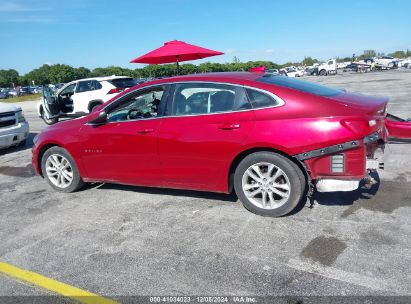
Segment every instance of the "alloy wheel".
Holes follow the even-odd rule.
[[[270,210],[278,208],[285,204],[289,198],[291,193],[291,185],[288,177],[282,169],[272,163],[264,162],[260,162],[250,166],[244,173],[242,179],[242,190],[252,204],[259,208]]]
[[[51,183],[57,187],[62,188],[66,188],[70,186],[73,180],[73,170],[71,165],[69,161],[63,156],[59,154],[51,154],[47,159],[45,164],[46,172],[47,176]]]

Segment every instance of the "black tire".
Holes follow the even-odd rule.
[[[59,120],[59,118],[57,117],[49,119],[48,120],[45,116],[44,110],[42,108],[41,110],[41,116],[44,122],[48,125],[52,125],[58,122]]]
[[[20,142],[17,146],[19,147],[23,147],[26,146],[27,140],[28,139],[24,139],[24,140]]]
[[[84,186],[84,183],[81,177],[77,166],[74,160],[67,150],[60,147],[54,146],[45,151],[42,157],[41,162],[41,169],[44,177],[51,186],[54,189],[58,191],[67,193],[74,192]],[[68,187],[64,188],[59,187],[53,184],[50,179],[46,173],[46,160],[52,155],[58,155],[62,156],[67,159],[70,164],[73,177],[71,183]]]
[[[324,69],[320,71],[319,74],[319,75],[324,76],[328,75],[327,74],[327,71]]]
[[[234,178],[234,188],[238,197],[246,209],[258,215],[276,217],[282,216],[287,214],[297,207],[297,206],[301,201],[305,192],[306,186],[306,179],[300,168],[293,162],[289,159],[281,155],[271,152],[257,152],[247,156],[240,162],[235,171]],[[243,175],[250,166],[263,162],[273,164],[282,170],[288,178],[290,185],[290,194],[287,200],[279,207],[272,209],[264,209],[257,206],[249,200],[244,191],[242,185]]]

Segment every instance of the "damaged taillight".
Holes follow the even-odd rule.
[[[377,131],[377,130],[380,129],[381,120],[372,119],[370,120],[344,120],[340,122],[351,131],[357,135],[367,135]]]

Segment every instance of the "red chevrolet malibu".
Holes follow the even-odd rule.
[[[246,209],[261,215],[280,216],[291,212],[314,185],[319,192],[355,190],[367,175],[367,169],[377,169],[379,161],[374,156],[376,151],[384,146],[390,131],[397,138],[411,137],[410,123],[398,121],[388,121],[386,117],[387,99],[355,94],[292,78],[254,73],[213,73],[167,78],[138,85],[118,95],[87,116],[59,123],[47,128],[34,139],[33,164],[37,173],[45,178],[54,189],[64,192],[76,191],[86,182],[104,182],[229,193],[234,190]],[[44,109],[69,106],[60,101],[70,102],[70,96],[45,99]]]

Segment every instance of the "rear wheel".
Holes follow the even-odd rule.
[[[324,69],[322,70],[321,70],[319,74],[322,76],[326,76],[327,75],[327,71]]]
[[[286,215],[294,209],[302,199],[306,184],[304,175],[298,166],[290,160],[278,154],[269,152],[258,152],[249,155],[242,160],[236,169],[234,177],[234,187],[237,195],[245,208],[254,213],[265,216],[279,216]]]
[[[42,157],[41,164],[42,173],[47,180],[50,185],[56,190],[62,192],[73,192],[81,188],[84,184],[84,183],[80,176],[79,171],[74,160],[68,152],[68,151],[60,147],[52,147],[45,152]]]

